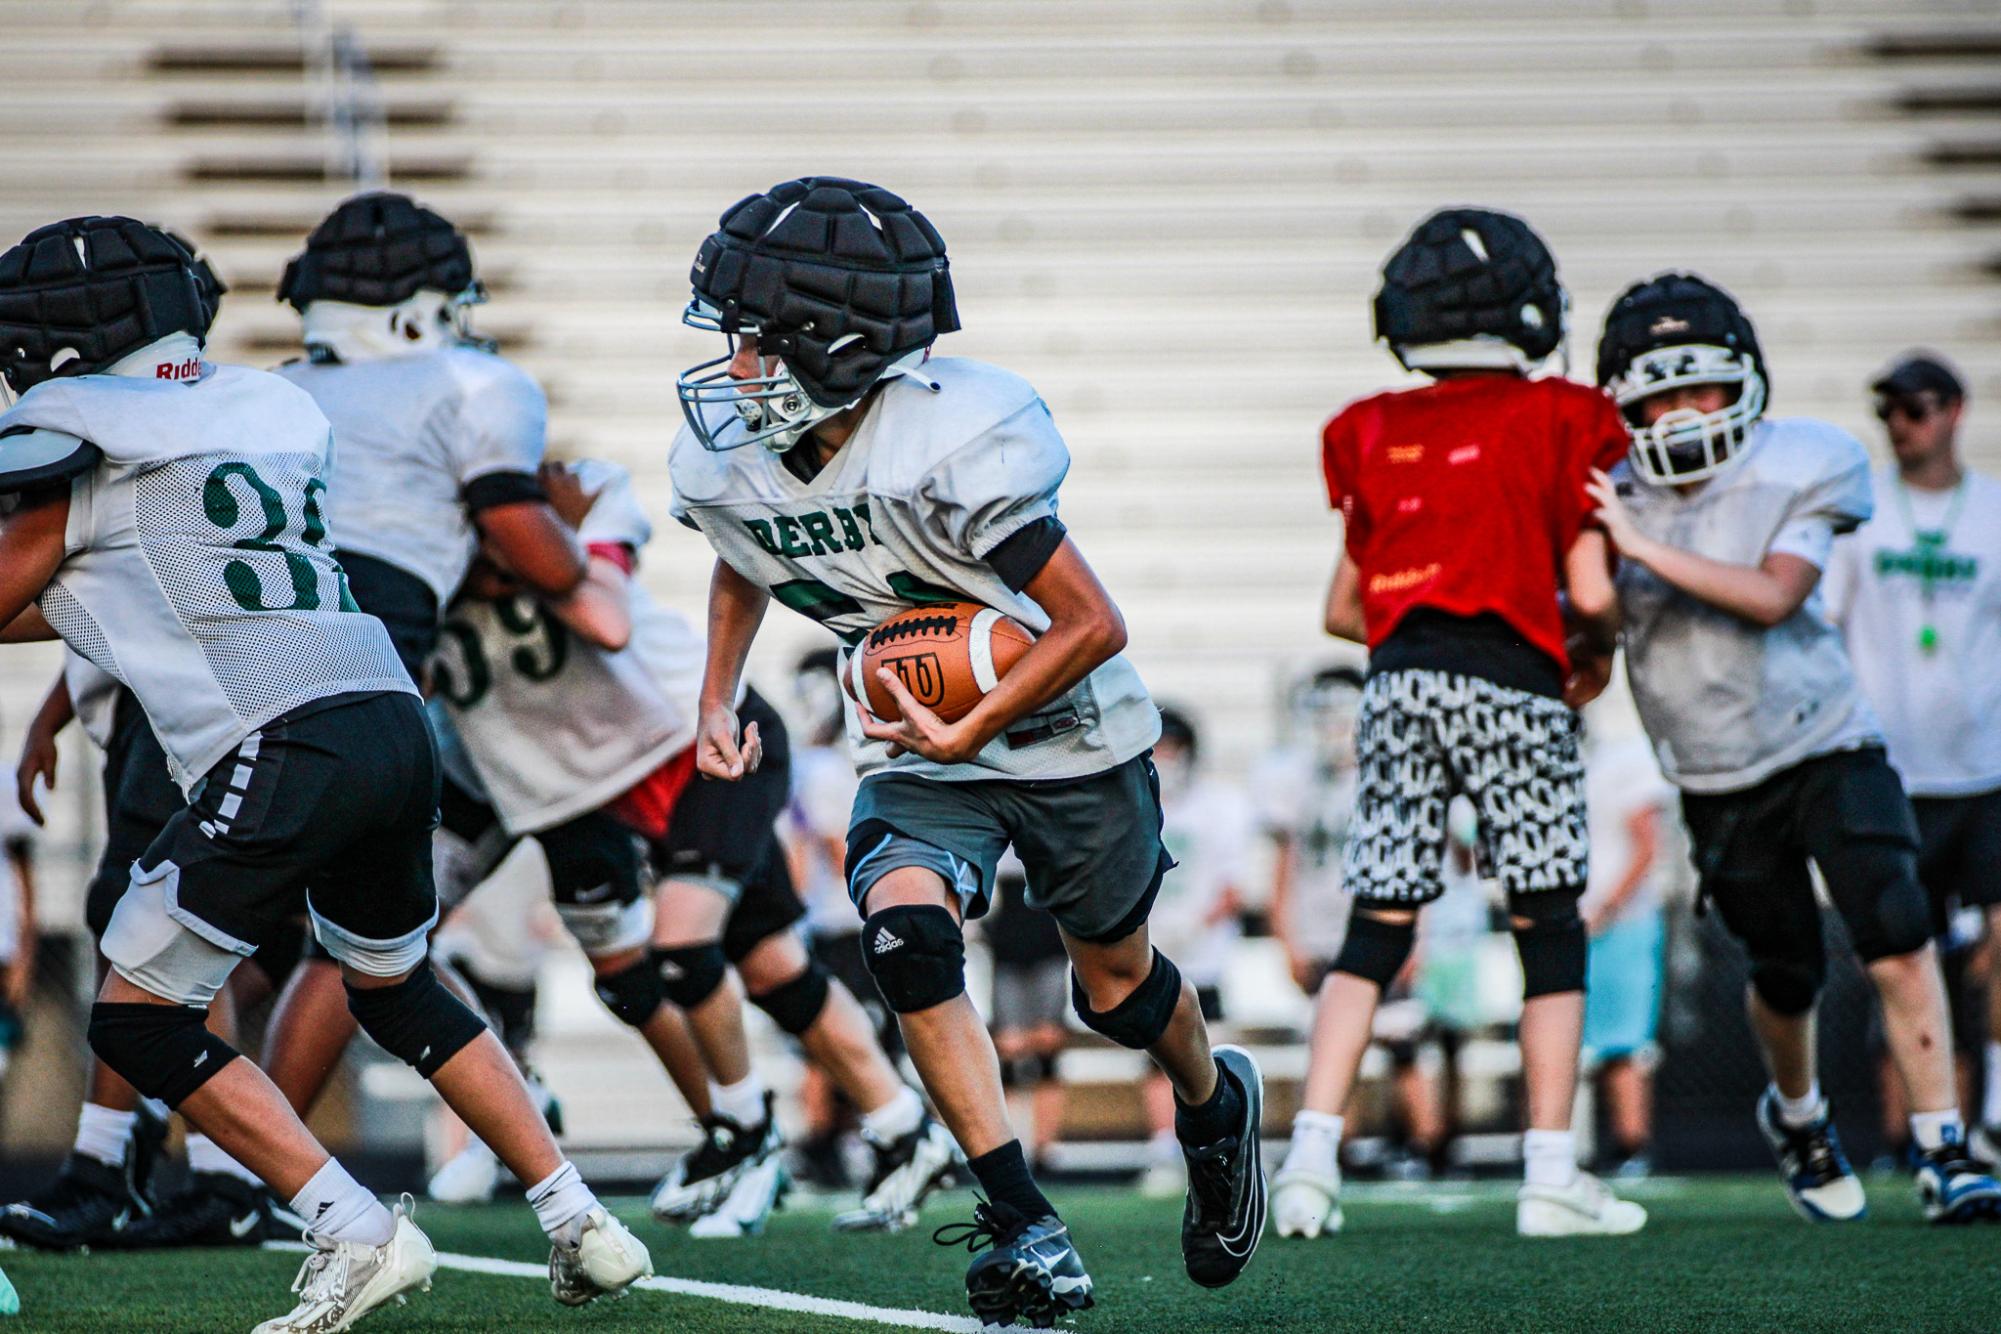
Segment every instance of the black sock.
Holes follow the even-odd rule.
[[[1177,1094],[1175,1102],[1175,1133],[1181,1144],[1192,1147],[1207,1146],[1238,1132],[1244,1108],[1243,1095],[1226,1070],[1218,1062],[1216,1087],[1207,1101],[1195,1107],[1182,1102]]]
[[[968,1165],[992,1201],[1008,1204],[1030,1219],[1054,1215],[1055,1211],[1032,1177],[1018,1138],[970,1160]]]

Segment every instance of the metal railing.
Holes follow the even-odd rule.
[[[387,124],[380,93],[363,44],[350,26],[334,24],[324,0],[293,0],[308,91],[308,120],[319,127],[323,138],[325,178],[361,189],[381,188],[388,184],[389,168]]]

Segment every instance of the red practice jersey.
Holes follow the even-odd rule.
[[[1330,501],[1345,516],[1347,549],[1359,568],[1369,648],[1377,648],[1413,608],[1426,607],[1457,616],[1498,615],[1568,671],[1558,600],[1563,558],[1595,508],[1584,488],[1591,467],[1610,469],[1626,453],[1630,440],[1614,403],[1599,390],[1564,379],[1472,376],[1357,400],[1333,418],[1323,430],[1323,464]]]

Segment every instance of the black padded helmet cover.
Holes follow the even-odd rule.
[[[1519,217],[1490,209],[1465,207],[1441,210],[1422,221],[1385,264],[1374,304],[1375,332],[1409,369],[1423,368],[1409,351],[1495,339],[1518,350],[1527,366],[1544,361],[1561,347],[1565,331],[1565,298],[1550,251],[1533,229]]]
[[[871,184],[835,177],[806,177],[780,184],[764,194],[750,196],[728,209],[695,258],[690,277],[697,301],[713,311],[724,333],[756,332],[760,353],[779,356],[806,393],[822,407],[851,404],[898,359],[960,328],[943,239],[927,219],[896,194]]]
[[[157,230],[182,247],[188,254],[189,264],[204,304],[207,323],[211,328],[219,310],[221,297],[230,290],[199,248],[186,237],[166,226],[158,226]]]
[[[186,247],[159,229],[125,216],[83,216],[39,227],[0,257],[0,373],[18,394],[52,377],[95,373],[164,336],[185,332],[201,340],[208,326],[209,308],[202,298]]]
[[[469,245],[463,233],[442,216],[397,192],[373,192],[354,196],[338,206],[308,236],[305,249],[288,263],[276,295],[301,311],[312,301],[325,299],[367,306],[395,306],[426,288],[456,297],[476,289],[476,275]]]
[[[1646,353],[1665,347],[1700,345],[1726,348],[1753,358],[1769,390],[1770,378],[1753,325],[1736,300],[1726,291],[1696,274],[1669,271],[1630,286],[1617,297],[1608,311],[1597,352],[1596,375],[1600,387],[1610,387]]]

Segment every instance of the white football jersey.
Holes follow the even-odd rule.
[[[1193,986],[1219,986],[1242,931],[1239,914],[1216,915],[1229,891],[1246,894],[1251,890],[1256,819],[1248,793],[1235,784],[1207,777],[1178,781],[1162,773],[1163,841],[1178,868],[1164,879],[1147,923],[1152,942],[1173,959]]]
[[[70,647],[131,688],[144,707],[184,791],[264,723],[310,702],[349,692],[414,691],[380,622],[354,606],[337,563],[322,506],[331,432],[311,398],[276,376],[246,368],[220,365],[190,383],[101,375],[50,380],[33,388],[0,419],[0,430],[23,424],[64,432],[96,444],[102,459],[72,481],[66,558],[38,602],[44,615]]]
[[[118,680],[67,646],[64,653],[63,678],[78,723],[93,744],[102,750],[108,746],[114,729],[118,694],[121,687]]]
[[[311,394],[332,425],[338,449],[327,515],[340,536],[340,549],[376,558],[423,579],[443,606],[455,593],[476,550],[477,538],[462,498],[466,485],[496,473],[534,474],[544,457],[547,408],[543,392],[527,374],[493,353],[466,345],[409,355],[351,362],[294,361],[275,371]]]
[[[1266,756],[1253,773],[1253,786],[1259,817],[1267,832],[1290,842],[1293,854],[1289,925],[1296,948],[1312,958],[1329,962],[1338,955],[1345,938],[1353,897],[1343,882],[1343,860],[1359,786],[1359,771],[1353,766],[1335,768],[1323,763],[1308,747],[1289,745]]]
[[[1677,590],[1635,562],[1625,561],[1617,575],[1632,693],[1665,776],[1682,789],[1699,792],[1739,791],[1811,756],[1881,741],[1877,725],[1857,683],[1839,633],[1828,620],[1818,587],[1785,622],[1767,630]],[[1716,561],[1756,567],[1772,552],[1794,554],[1826,570],[1834,536],[1852,530],[1872,514],[1868,455],[1858,440],[1831,424],[1805,419],[1760,420],[1742,454],[1724,471],[1689,491],[1648,483],[1622,462],[1614,477],[1640,529],[1651,537]]]
[[[934,359],[885,384],[849,441],[812,481],[801,481],[776,454],[758,445],[710,452],[684,427],[672,448],[673,514],[703,532],[722,559],[781,603],[825,625],[850,646],[878,622],[915,606],[969,599],[998,609],[1039,634],[1051,620],[1031,598],[1010,588],[984,559],[1007,538],[1036,521],[1056,516],[1058,488],[1069,467],[1067,448],[1033,387],[1012,373],[972,360]],[[1017,723],[971,762],[943,767],[910,752],[891,760],[885,744],[862,736],[857,708],[847,703],[850,748],[860,772],[895,771],[948,780],[1069,778],[1101,772],[1144,752],[1159,735],[1158,713],[1136,671],[1123,657],[1113,657],[1059,699]],[[723,439],[743,430],[733,421]]]
[[[617,798],[693,742],[704,657],[704,643],[682,615],[660,607],[635,580],[627,588],[633,635],[626,648],[613,654],[575,637],[533,596],[523,595],[495,603],[464,598],[448,613],[434,667],[437,692],[502,824],[513,835],[533,834],[595,809]],[[575,466],[586,488],[597,496],[578,534],[583,543],[616,543],[638,550],[650,539],[651,527],[636,499],[628,473],[615,465],[587,460]]]

